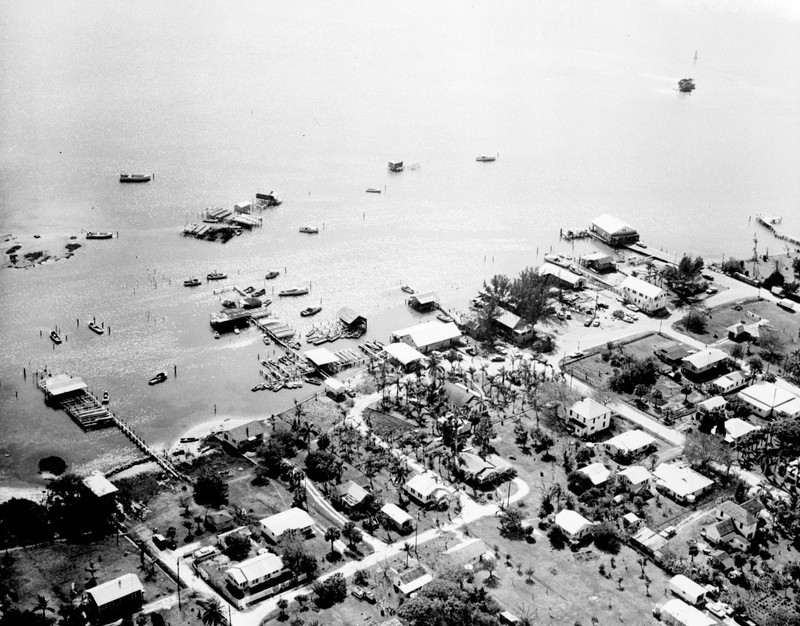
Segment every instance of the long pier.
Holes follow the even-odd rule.
[[[758,215],[760,216],[756,216],[756,222],[760,225],[768,230],[777,238],[791,243],[800,246],[800,238],[793,236],[787,235],[781,232],[777,225],[781,222],[781,217],[765,217]]]
[[[112,420],[117,427],[131,440],[134,445],[147,455],[173,477],[182,481],[191,483],[192,481],[188,476],[178,471],[172,463],[166,458],[148,446],[144,440],[140,437],[128,426],[112,413],[109,412]]]

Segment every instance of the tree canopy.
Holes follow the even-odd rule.
[[[398,610],[398,616],[410,626],[460,626],[467,624],[474,626],[495,626],[499,623],[497,617],[500,607],[485,591],[475,590],[469,593],[461,589],[457,583],[439,578],[431,582],[420,590],[417,596],[405,602]]]

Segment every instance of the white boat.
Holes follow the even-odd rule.
[[[494,162],[497,158],[497,156],[493,155],[481,155],[477,157],[476,156],[476,161],[481,162]]]
[[[320,230],[316,227],[307,226],[303,226],[299,228],[299,232],[301,233],[314,234],[318,234]]]

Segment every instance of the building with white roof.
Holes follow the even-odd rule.
[[[591,221],[590,230],[591,234],[605,243],[615,247],[633,244],[640,239],[637,231],[620,219],[609,214],[603,214]]]
[[[720,395],[732,393],[748,385],[749,379],[739,370],[721,376],[710,383],[711,390]]]
[[[391,342],[404,342],[424,354],[444,348],[448,348],[456,344],[462,336],[460,331],[454,322],[443,323],[438,321],[433,321],[395,331],[390,335]]]
[[[640,492],[648,487],[652,478],[651,474],[645,467],[637,465],[633,465],[617,472],[620,484],[628,491],[635,494]]]
[[[738,396],[746,403],[752,412],[764,418],[773,417],[800,417],[800,399],[789,391],[773,383],[762,381],[739,392]]]
[[[383,349],[389,355],[390,360],[400,365],[407,371],[411,370],[419,363],[425,359],[424,355],[407,343],[396,342],[385,345]]]
[[[706,589],[682,574],[678,574],[668,581],[672,593],[678,596],[691,605],[697,605],[705,599]]]
[[[727,406],[727,401],[722,396],[713,396],[697,404],[696,406],[698,413],[709,413],[721,411]]]
[[[411,530],[413,526],[413,517],[394,503],[386,503],[381,507],[380,511],[395,528],[399,532],[407,532]]]
[[[305,351],[305,357],[318,367],[323,367],[332,365],[338,363],[338,357],[325,347]]]
[[[549,276],[558,287],[569,289],[579,289],[584,287],[586,282],[586,278],[568,269],[545,261],[539,268],[538,272],[540,276]]]
[[[622,454],[629,454],[635,456],[647,454],[656,448],[657,444],[656,440],[652,436],[640,429],[625,431],[613,437],[602,444],[609,453],[613,455]]]
[[[752,424],[740,418],[732,418],[725,421],[725,433],[724,438],[726,442],[735,446],[737,445],[741,438],[753,431],[760,429],[760,427]]]
[[[602,463],[596,462],[578,469],[577,471],[586,476],[594,486],[605,484],[611,476],[610,470],[604,465]]]
[[[113,494],[118,491],[117,487],[106,478],[101,472],[96,470],[83,480],[84,485],[98,498],[104,498]]]
[[[694,607],[677,598],[674,598],[661,607],[661,620],[669,626],[715,626],[717,621]]]
[[[498,307],[497,315],[493,320],[493,324],[499,328],[505,337],[517,344],[521,344],[532,339],[535,334],[534,326],[530,324],[517,315],[505,309]]]
[[[143,587],[136,574],[128,573],[115,579],[98,585],[86,591],[88,613],[94,616],[102,623],[108,622],[124,614],[134,613],[141,608],[143,601]]]
[[[225,571],[226,582],[235,588],[247,593],[251,591],[256,587],[278,579],[291,572],[285,567],[281,557],[273,553],[267,552],[248,559]]]
[[[725,352],[717,348],[708,348],[687,356],[682,359],[682,367],[685,373],[697,376],[704,375],[717,369],[726,363],[730,356]]]
[[[667,294],[662,288],[634,276],[628,276],[622,282],[620,286],[622,294],[626,301],[637,306],[638,308],[647,313],[651,313],[666,308]]]
[[[392,567],[387,570],[387,575],[397,590],[405,596],[411,595],[433,580],[434,578],[425,567],[420,564],[417,560],[413,559],[408,568],[399,568]]]
[[[656,478],[656,487],[677,501],[684,503],[694,502],[698,498],[712,489],[714,485],[713,481],[695,471],[690,468],[671,463],[662,463],[655,468],[654,474]]]
[[[576,437],[585,437],[601,431],[610,426],[611,410],[607,407],[590,398],[585,398],[569,408],[566,414],[567,422],[567,426]]]
[[[509,462],[495,454],[489,454],[485,460],[475,453],[465,451],[460,454],[460,462],[459,467],[464,473],[466,479],[479,484],[484,485],[501,479],[509,475],[513,468]]]
[[[293,507],[289,509],[260,520],[260,524],[263,534],[272,541],[277,543],[285,532],[289,531],[296,531],[302,535],[309,535],[313,533],[313,528],[314,520],[306,511]]]
[[[407,481],[404,486],[404,490],[415,500],[420,504],[427,505],[438,502],[449,493],[442,483],[438,482],[436,478],[432,473],[428,472],[416,475]]]
[[[567,509],[564,509],[555,515],[555,523],[570,541],[578,541],[592,531],[594,524],[575,511]]]

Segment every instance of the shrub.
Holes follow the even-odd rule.
[[[55,456],[48,456],[40,460],[38,466],[38,471],[41,473],[48,473],[59,476],[66,471],[67,465],[65,461],[61,457]]]

